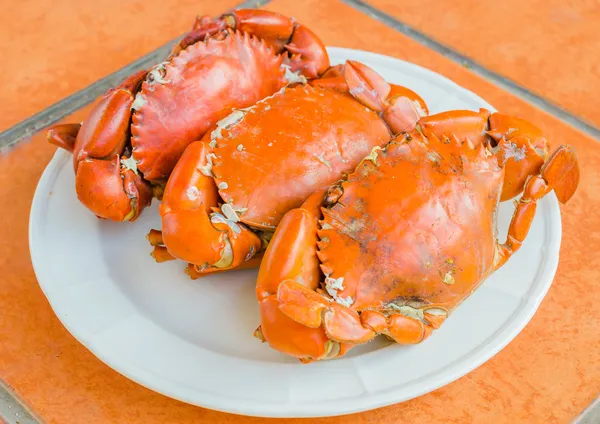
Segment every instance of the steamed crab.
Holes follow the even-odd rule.
[[[299,83],[284,89],[249,108],[234,111],[201,140],[190,145],[181,158],[167,184],[159,210],[162,217],[162,232],[154,230],[147,236],[154,247],[153,255],[158,262],[176,258],[188,262],[187,273],[194,278],[207,273],[257,265],[272,233],[286,212],[301,205],[315,190],[323,189],[339,179],[343,173],[351,171],[372,148],[384,144],[395,133],[413,126],[428,111],[424,101],[415,93],[406,88],[389,84],[371,69],[360,63],[350,61],[333,68],[322,79],[314,80],[314,84]]]
[[[274,93],[291,82],[319,77],[329,68],[329,59],[323,44],[310,30],[287,17],[263,10],[238,10],[213,19],[206,16],[197,19],[193,29],[175,47],[167,60],[148,71],[141,71],[129,77],[115,89],[109,90],[94,107],[83,124],[58,124],[48,131],[49,141],[73,153],[77,195],[80,201],[98,217],[118,221],[135,220],[155,195],[160,198],[162,188],[184,150],[191,142],[199,139],[218,121],[230,113],[232,108],[245,108]]]
[[[567,202],[575,192],[579,179],[578,163],[571,147],[562,145],[550,156],[548,144],[538,129],[522,119],[482,110],[478,112],[454,111],[422,118],[413,131],[400,134],[382,148],[375,147],[348,177],[323,192],[316,192],[302,206],[287,213],[279,225],[265,253],[258,276],[256,291],[261,313],[261,324],[254,335],[275,349],[306,362],[343,356],[352,347],[369,341],[381,333],[399,344],[417,344],[424,340],[492,273],[504,264],[524,242],[535,214],[537,201],[553,189],[560,202]],[[498,242],[496,220],[499,201],[520,194],[505,243]]]

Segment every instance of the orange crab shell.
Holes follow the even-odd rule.
[[[212,137],[213,150],[216,157],[212,169],[221,198],[243,212],[240,221],[257,228],[274,229],[287,211],[298,206],[316,190],[325,188],[339,179],[342,174],[352,171],[356,163],[374,147],[382,144],[391,137],[390,131],[377,113],[367,108],[352,98],[326,89],[304,85],[298,85],[275,94],[245,111],[239,111],[236,122],[226,129],[221,129],[205,136],[205,141]]]
[[[429,149],[417,133],[412,133],[413,141],[392,142],[383,150],[376,149],[340,187],[343,194],[332,207],[323,209],[318,255],[323,272],[331,279],[343,278],[343,289],[337,292],[338,297],[352,300],[352,309],[380,308],[389,303],[400,305],[408,303],[413,307],[427,305],[440,307],[448,311],[469,294],[487,275],[493,267],[496,245],[495,215],[504,175],[494,156],[486,156],[484,145],[473,148],[452,141],[448,144],[429,142],[436,147]]]

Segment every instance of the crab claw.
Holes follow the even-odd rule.
[[[67,151],[72,153],[75,145],[77,135],[81,127],[81,124],[60,124],[52,127],[48,130],[47,134],[47,138],[48,142],[62,148]]]
[[[100,218],[118,221],[134,221],[144,208],[151,203],[152,189],[138,172],[133,159],[121,158],[126,146],[129,134],[129,127],[134,99],[133,95],[146,75],[146,71],[140,71],[124,80],[117,88],[109,90],[96,104],[83,124],[61,124],[51,127],[46,134],[49,142],[73,153],[73,163],[76,175],[76,190],[78,198],[83,204]]]
[[[316,192],[302,206],[287,213],[281,221],[265,253],[257,279],[256,292],[261,314],[261,324],[255,333],[257,338],[279,351],[298,358],[303,362],[333,358],[343,355],[353,346],[330,340],[323,328],[316,326],[312,328],[294,320],[280,310],[279,287],[289,278],[297,281],[311,293],[317,288],[320,279],[319,262],[316,254],[317,232],[317,221],[320,214],[319,209],[324,196],[324,192]]]
[[[499,163],[505,167],[505,178],[501,197],[501,201],[509,200],[522,192],[528,177],[537,174],[544,163],[548,159],[550,146],[547,140],[543,137],[540,129],[523,119],[494,112],[489,119],[489,129],[487,133],[492,140],[492,151],[496,154]],[[557,195],[561,190],[556,190]]]
[[[354,61],[347,61],[344,70],[345,81],[349,88],[350,94],[370,109],[380,113],[394,134],[412,130],[420,118],[428,114],[428,109],[423,99],[416,93],[404,87],[389,84],[376,72],[362,63]]]
[[[574,194],[578,186],[580,177],[580,172],[578,162],[574,151],[571,146],[561,145],[550,157],[541,169],[541,174],[543,178],[554,191],[559,201],[564,204],[569,201]]]
[[[270,11],[254,9],[241,9],[222,15],[215,19],[205,16],[199,17],[196,22],[192,31],[185,36],[173,49],[172,56],[190,45],[207,38],[216,36],[226,30],[235,30],[252,35],[264,41],[266,45],[270,46],[276,54],[287,52],[288,56],[285,62],[294,72],[298,71],[307,78],[312,79],[319,77],[329,68],[329,57],[325,47],[318,37],[306,27],[283,15]]]
[[[76,175],[76,191],[79,201],[100,218],[108,219],[116,221],[134,221],[145,207],[151,203],[152,195],[152,188],[133,170],[122,167],[119,155],[115,154],[112,160],[102,160],[89,158],[79,162]]]
[[[234,211],[227,213],[214,212],[220,200],[217,188],[212,177],[208,176],[212,172],[208,166],[211,162],[207,153],[210,149],[207,142],[197,141],[187,147],[168,180],[159,210],[162,218],[162,233],[152,229],[147,238],[154,247],[153,255],[158,262],[174,258],[191,263],[188,273],[193,279],[211,272],[228,270],[258,264],[249,261],[260,251],[261,241],[259,237],[231,216]],[[230,205],[222,205],[223,210]]]
[[[506,242],[498,247],[498,253],[494,265],[496,269],[503,265],[521,246],[527,236],[534,218],[537,207],[537,201],[553,190],[561,203],[566,203],[574,194],[578,186],[580,175],[579,166],[575,153],[569,145],[561,145],[542,166],[537,174],[528,177],[523,190],[523,194],[516,204],[515,210],[509,226]]]

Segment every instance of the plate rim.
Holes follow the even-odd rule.
[[[549,237],[543,257],[545,262],[539,269],[540,273],[536,278],[541,287],[534,297],[521,298],[521,305],[495,333],[491,333],[487,340],[493,337],[496,343],[483,344],[456,360],[443,372],[433,373],[439,377],[433,379],[429,374],[421,379],[421,389],[413,391],[409,396],[397,396],[397,392],[404,390],[395,387],[370,394],[359,400],[355,398],[343,398],[326,402],[301,402],[283,405],[289,409],[274,408],[272,403],[236,398],[234,402],[229,398],[195,389],[184,388],[180,394],[162,388],[174,383],[129,364],[110,357],[97,346],[95,347],[81,334],[62,318],[48,291],[49,284],[45,283],[41,271],[41,255],[36,246],[35,238],[43,227],[44,220],[35,219],[44,216],[42,212],[47,203],[44,198],[70,155],[58,148],[39,179],[32,201],[29,218],[28,239],[31,262],[39,285],[58,320],[74,338],[96,357],[116,372],[148,389],[174,399],[193,405],[222,412],[257,417],[286,418],[312,418],[344,415],[366,411],[408,401],[450,384],[481,366],[506,347],[524,329],[534,316],[552,284],[559,262],[559,253],[562,237],[562,222],[558,202],[553,192],[548,196],[550,205],[547,226],[545,232]],[[346,57],[359,55],[367,62],[400,63],[404,66],[448,84],[467,95],[489,105],[491,111],[496,110],[478,95],[437,72],[401,59],[363,50],[328,46],[328,53]],[[476,352],[483,350],[475,361],[466,361]],[[189,394],[208,395],[201,400]],[[328,404],[334,404],[338,407],[334,411]]]

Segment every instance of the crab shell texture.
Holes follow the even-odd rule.
[[[340,178],[343,173],[351,172],[359,161],[375,146],[382,145],[391,138],[390,131],[378,114],[349,96],[319,87],[302,84],[284,89],[246,110],[238,111],[233,123],[225,128],[219,129],[205,136],[205,142],[209,139],[215,155],[212,170],[221,198],[238,210],[245,210],[239,220],[252,227],[272,231],[287,211],[298,206],[315,191],[325,189]]]
[[[222,39],[213,38],[188,46],[172,59],[157,66],[148,75],[136,97],[132,119],[131,134],[132,153],[137,162],[137,166],[147,180],[163,181],[168,177],[184,150],[192,141],[200,139],[213,124],[231,113],[232,108],[244,108],[274,93],[288,83],[282,55],[277,55],[260,39],[238,31],[228,30],[228,35]]]
[[[483,281],[493,268],[497,247],[496,218],[504,171],[482,144],[474,148],[454,140],[445,145],[433,136],[426,141],[417,133],[400,136],[381,150],[376,148],[341,185],[342,195],[334,204],[322,210],[324,216],[319,231],[318,256],[327,277],[336,280],[343,277],[343,288],[336,292],[336,298],[346,299],[352,309],[404,309],[418,315],[430,308],[444,314],[449,313]]]

